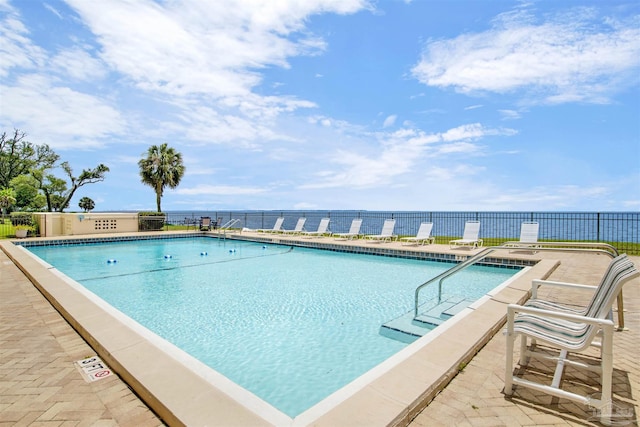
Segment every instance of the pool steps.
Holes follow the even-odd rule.
[[[379,333],[385,337],[397,340],[406,343],[410,343],[423,336],[452,317],[468,307],[474,301],[459,297],[451,297],[446,300],[435,304],[432,308],[414,318],[413,310],[403,315],[389,321],[381,325]]]

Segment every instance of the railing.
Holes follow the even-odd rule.
[[[368,211],[200,211],[167,213],[167,224],[183,224],[186,216],[222,218],[222,222],[236,218],[241,220],[244,226],[251,229],[267,229],[272,227],[278,217],[283,216],[285,220],[282,228],[292,229],[300,217],[306,217],[305,229],[316,230],[321,218],[330,217],[330,231],[336,233],[347,232],[353,218],[363,219],[361,234],[379,234],[385,219],[396,219],[395,234],[402,236],[411,236],[416,234],[421,222],[434,222],[432,233],[438,244],[448,244],[450,240],[461,237],[466,220],[479,220],[481,224],[479,237],[484,240],[485,246],[496,246],[505,242],[518,239],[522,222],[535,221],[539,223],[539,241],[597,242],[613,244],[621,253],[632,255],[640,255],[640,212],[438,212],[422,211],[418,212]]]
[[[420,285],[416,288],[414,296],[414,317],[418,317],[419,303],[419,295],[421,290],[429,285],[438,281],[438,303],[442,302],[442,286],[444,281],[448,278],[485,258],[490,254],[501,249],[514,249],[513,246],[503,245],[485,248],[480,252]],[[584,252],[603,253],[615,259],[619,254],[615,247],[607,244],[573,244],[566,242],[545,242],[545,247],[536,247],[535,250],[548,251],[569,251]],[[624,310],[623,295],[621,291],[617,296],[618,312],[618,329],[624,329]],[[532,249],[527,246],[527,250]]]
[[[218,226],[217,229],[218,237],[222,236],[226,241],[226,232],[231,229],[236,225],[241,222],[241,220],[236,218],[233,218],[223,224]]]
[[[414,312],[414,317],[418,317],[419,303],[419,295],[421,290],[434,282],[438,281],[438,305],[442,300],[442,285],[445,279],[470,266],[481,260],[499,248],[490,247],[482,250],[482,251],[449,269],[418,286],[415,291]]]
[[[232,228],[239,223],[241,223],[241,220],[236,218],[228,221],[219,227],[219,230],[227,230]]]
[[[179,212],[175,211],[156,216],[141,216],[140,231],[147,231],[169,229],[173,227],[195,228],[202,216],[219,219],[218,225],[238,218],[246,228],[261,229],[271,228],[279,216],[286,218],[282,228],[292,229],[298,218],[303,217],[307,219],[305,226],[308,230],[316,229],[321,219],[325,217],[330,218],[330,231],[335,232],[347,232],[353,218],[363,219],[361,230],[362,234],[379,234],[385,219],[396,219],[395,234],[402,236],[411,236],[416,234],[421,222],[433,222],[432,235],[436,238],[435,243],[444,244],[461,236],[466,220],[479,220],[481,224],[479,237],[484,240],[485,246],[496,246],[508,241],[518,239],[522,222],[535,221],[539,223],[539,241],[597,242],[613,244],[619,252],[631,255],[640,255],[640,212],[441,212],[419,211],[414,212],[372,211],[187,211]],[[15,219],[5,218],[4,224],[0,224],[0,237],[14,237]],[[30,236],[38,235],[37,229],[30,232]]]

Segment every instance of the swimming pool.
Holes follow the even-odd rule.
[[[381,324],[412,309],[414,287],[452,266],[448,264],[366,255],[346,254],[300,248],[198,237],[187,239],[170,239],[54,247],[30,247],[31,251],[140,323],[194,356],[289,415],[295,416],[403,348],[406,344],[383,337],[378,332]],[[465,275],[447,285],[451,293],[464,293],[473,288],[479,297],[514,274],[516,270],[476,267],[471,275]]]

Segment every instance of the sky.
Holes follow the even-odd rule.
[[[182,154],[186,172],[176,189],[165,189],[161,210],[234,210],[523,211],[640,211],[640,3],[635,0],[508,1],[504,0],[46,0],[0,0],[0,132],[24,131],[32,144],[48,144],[78,173],[102,163],[110,167],[104,181],[79,188],[66,211],[78,211],[80,197],[93,198],[97,210],[155,210],[155,191],[141,183],[138,164],[150,146],[165,143]]]

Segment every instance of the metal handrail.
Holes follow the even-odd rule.
[[[442,291],[442,284],[445,279],[473,264],[496,250],[494,247],[489,247],[484,249],[479,253],[470,258],[468,258],[463,262],[460,263],[448,270],[420,285],[416,288],[415,293],[414,318],[418,316],[419,296],[420,290],[425,287],[438,280],[439,282],[438,303],[441,303]]]
[[[611,253],[613,258],[617,257],[619,254],[618,250],[610,244],[597,242],[561,242],[541,241],[529,243],[514,241],[511,241],[502,243],[501,247],[506,247],[510,249],[537,250],[545,247],[549,247],[553,249],[559,250],[578,248],[584,248],[599,249],[607,251]]]
[[[518,242],[508,242],[499,246],[487,247],[480,252],[451,268],[418,286],[415,291],[414,310],[414,317],[418,317],[419,297],[420,290],[438,280],[439,287],[438,292],[438,303],[440,303],[442,298],[442,285],[445,279],[474,264],[487,256],[497,250],[504,249],[519,249],[512,245]],[[529,244],[520,246],[521,249],[527,249],[539,251],[566,251],[603,253],[613,258],[617,257],[619,254],[616,248],[610,245],[602,243],[584,244],[580,243],[560,242],[538,242],[545,247],[539,246],[533,247]],[[618,329],[624,329],[623,298],[621,291],[617,296],[618,310]],[[586,249],[587,246],[596,247],[600,249]],[[552,245],[557,247],[546,247]],[[556,246],[562,246],[560,249]]]
[[[235,225],[240,222],[241,222],[241,220],[236,218],[234,220],[233,218],[218,228],[221,230],[225,230],[229,229],[234,225]]]

